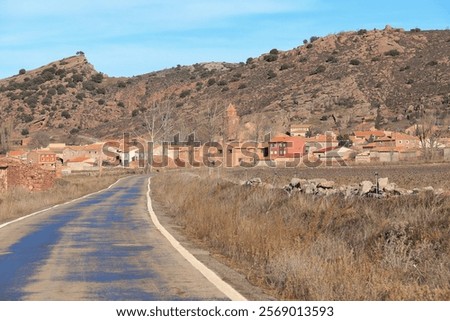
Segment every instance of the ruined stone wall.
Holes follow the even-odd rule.
[[[50,171],[44,170],[39,167],[34,165],[24,164],[12,164],[8,166],[7,176],[8,184],[8,188],[15,186],[23,187],[32,191],[39,191],[48,189],[53,186],[56,175],[54,171]]]

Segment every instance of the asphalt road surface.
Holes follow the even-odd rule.
[[[227,300],[228,298],[221,292],[175,250],[161,233],[154,226],[148,215],[146,195],[148,177],[136,176],[121,180],[110,189],[84,199],[47,211],[0,229],[0,300],[185,300]]]

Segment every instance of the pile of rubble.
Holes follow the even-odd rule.
[[[357,197],[370,197],[381,198],[395,196],[409,195],[418,194],[422,192],[431,192],[440,196],[445,191],[441,189],[435,189],[430,186],[423,188],[416,188],[411,190],[399,187],[396,183],[389,182],[389,178],[385,178],[379,178],[378,183],[369,181],[363,181],[359,183],[339,186],[333,181],[321,178],[310,179],[292,178],[289,184],[283,187],[284,190],[290,194],[297,192],[310,195],[324,196],[339,195],[346,198]],[[253,178],[240,184],[250,186],[259,186],[269,188],[274,188],[273,185],[264,183],[260,178]]]

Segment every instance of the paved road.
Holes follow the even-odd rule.
[[[0,229],[0,300],[226,300],[227,298],[199,272],[192,267],[169,243],[153,225],[148,215],[146,204],[147,177],[140,176],[127,178],[102,193],[48,211]]]

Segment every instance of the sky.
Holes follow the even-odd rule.
[[[279,50],[289,50],[302,44],[304,39],[360,29],[381,29],[389,25],[407,30],[418,27],[423,30],[434,29],[448,29],[450,25],[450,0],[413,1],[393,0],[364,1],[350,0],[240,0],[217,1],[213,0],[57,0],[0,0],[0,79],[17,74],[20,69],[30,70],[73,55],[78,51],[83,51],[96,70],[115,77],[139,75],[180,65],[190,65],[203,62],[244,62],[250,57],[257,57],[275,48]]]

